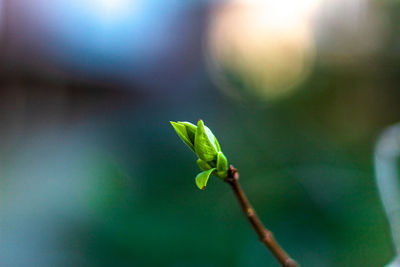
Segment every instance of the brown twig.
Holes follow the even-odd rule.
[[[229,166],[227,179],[226,177],[225,180],[232,188],[240,204],[250,223],[260,239],[260,240],[271,252],[280,264],[284,267],[300,267],[285,251],[274,238],[272,232],[265,228],[257,215],[255,211],[251,206],[239,183],[239,174],[237,170],[231,165]]]

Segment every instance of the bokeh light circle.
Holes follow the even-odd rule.
[[[211,72],[220,89],[231,95],[240,98],[254,98],[264,101],[279,99],[293,94],[301,82],[311,73],[315,52],[311,20],[317,5],[318,0],[294,1],[232,1],[216,6],[212,13],[208,36],[208,53]]]

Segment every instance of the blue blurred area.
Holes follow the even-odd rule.
[[[179,44],[179,38],[173,34],[173,26],[178,24],[184,8],[188,8],[189,4],[178,1],[107,1],[103,0],[93,1],[74,1],[46,1],[42,3],[41,10],[45,15],[42,19],[46,25],[52,25],[51,28],[54,32],[51,40],[49,40],[48,46],[52,48],[55,56],[79,69],[93,71],[119,73],[123,72],[127,74],[145,72],[154,64],[159,61],[159,57]]]
[[[165,82],[173,83],[183,75],[192,75],[198,71],[198,67],[193,63],[198,60],[202,44],[200,39],[206,6],[204,2],[159,1],[107,0],[79,1],[48,1],[44,0],[30,1],[19,0],[6,2],[9,12],[5,34],[9,44],[8,50],[13,50],[16,57],[32,58],[31,64],[50,64],[49,68],[91,79],[100,77],[128,84],[135,82],[149,87],[145,90],[161,90],[169,85]],[[41,62],[38,57],[47,59]]]

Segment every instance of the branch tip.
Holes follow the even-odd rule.
[[[239,175],[238,170],[234,167],[232,166],[234,165],[230,165],[227,172],[227,178],[226,176],[225,181],[231,184],[235,181],[238,181],[239,177]]]

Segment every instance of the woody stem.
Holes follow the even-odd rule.
[[[279,263],[284,267],[300,267],[286,252],[279,244],[275,239],[271,231],[265,228],[257,215],[255,211],[251,206],[248,200],[239,183],[239,174],[237,170],[231,165],[228,170],[228,175],[225,180],[231,187],[234,193],[240,204],[243,211],[247,217],[252,227],[258,236],[260,240],[270,251]]]

